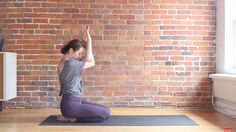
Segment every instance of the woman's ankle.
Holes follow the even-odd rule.
[[[64,115],[59,115],[58,117],[57,115],[57,120],[60,121],[66,121],[75,122],[76,120],[76,118],[68,117],[62,116]]]

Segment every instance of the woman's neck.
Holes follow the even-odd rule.
[[[67,55],[64,55],[63,59],[66,60],[74,59],[72,57],[71,58],[69,54],[65,54]]]

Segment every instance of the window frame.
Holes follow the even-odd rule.
[[[224,56],[225,65],[224,72],[227,73],[232,74],[236,74],[236,18],[236,0],[225,1],[225,30],[224,34],[225,38],[224,43],[225,51],[225,58]]]

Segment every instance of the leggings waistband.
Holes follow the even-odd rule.
[[[81,102],[82,100],[82,96],[70,95],[72,94],[68,95],[70,94],[64,94],[62,95],[62,99],[63,103],[64,101],[68,102],[66,101],[73,102]]]

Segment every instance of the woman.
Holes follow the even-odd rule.
[[[89,102],[84,101],[82,100],[83,88],[81,80],[81,73],[83,69],[86,69],[94,66],[95,64],[94,57],[92,51],[92,40],[89,32],[89,28],[87,27],[85,31],[87,41],[83,41],[75,39],[70,41],[70,42],[61,49],[61,53],[64,54],[64,58],[61,61],[58,67],[59,81],[60,81],[61,89],[60,95],[62,95],[62,98],[60,106],[61,111],[62,115],[58,116],[56,120],[63,121],[71,121],[94,122],[100,122],[106,120],[110,115],[110,111],[108,107],[101,105]],[[86,46],[87,49],[85,61],[81,61],[83,56],[83,53],[85,49]],[[87,45],[85,46],[85,42]]]

